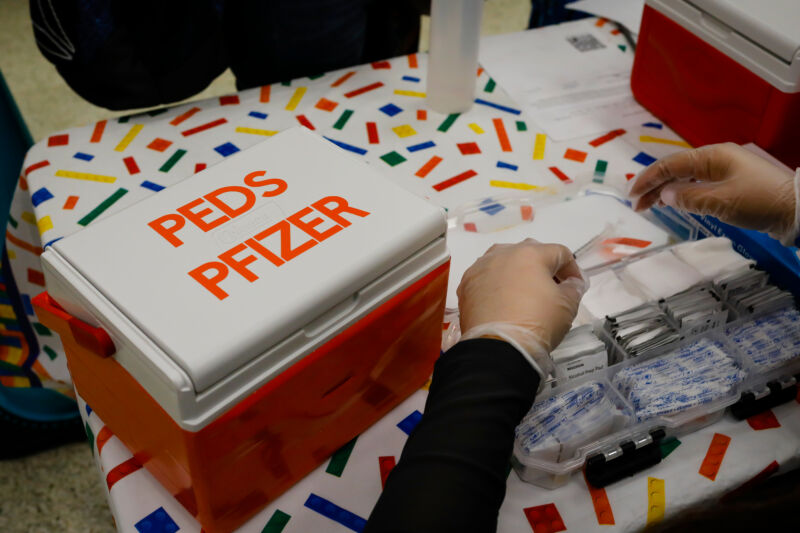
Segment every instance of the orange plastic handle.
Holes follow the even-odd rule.
[[[116,349],[112,339],[103,328],[92,326],[66,312],[47,292],[43,292],[32,299],[32,303],[37,310],[48,314],[58,321],[67,325],[72,336],[77,344],[96,355],[103,358],[109,357],[115,353]]]

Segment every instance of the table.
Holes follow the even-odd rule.
[[[609,134],[557,143],[546,137],[482,68],[479,72],[475,107],[460,115],[442,115],[425,108],[424,93],[427,56],[416,54],[317,76],[252,89],[214,99],[93,124],[52,135],[29,150],[13,201],[7,236],[11,268],[42,350],[37,369],[47,385],[70,382],[60,341],[33,317],[28,300],[45,288],[39,257],[43,247],[291,126],[302,125],[384,170],[395,182],[451,211],[466,202],[510,192],[536,194],[541,186],[568,196],[588,181],[618,188],[653,159],[686,145],[656,119],[626,131],[609,124]],[[523,483],[510,473],[506,498],[500,512],[498,531],[630,531],[694,503],[719,496],[753,478],[794,467],[800,452],[800,406],[793,402],[743,423],[728,418],[662,448],[662,464],[601,491],[590,491],[579,474],[561,488],[551,491]],[[243,532],[357,531],[379,496],[383,477],[399,457],[407,434],[423,410],[426,392],[420,390],[241,528]],[[89,407],[78,398],[118,528],[123,531],[200,531],[200,526],[182,506],[151,477]],[[714,481],[698,472],[716,433],[732,438]],[[353,514],[345,525],[327,517],[325,501]],[[625,43],[606,26],[602,32],[609,45]],[[571,25],[602,25],[591,18]]]

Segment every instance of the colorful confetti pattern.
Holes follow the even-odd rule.
[[[302,126],[316,131],[338,147],[376,166],[397,184],[448,209],[502,192],[533,195],[595,182],[617,187],[656,158],[685,148],[685,142],[655,119],[629,132],[609,125],[608,133],[560,143],[546,137],[485,71],[479,70],[475,104],[467,113],[444,115],[425,108],[426,55],[413,55],[245,91],[237,94],[98,123],[52,135],[29,150],[12,204],[6,243],[14,290],[0,285],[0,384],[9,387],[48,386],[69,394],[70,381],[59,339],[35,319],[29,300],[45,288],[39,257],[44,246],[290,127]],[[700,500],[733,489],[759,474],[770,464],[789,461],[789,448],[771,445],[776,440],[797,439],[800,429],[796,403],[747,422],[724,421],[682,439],[649,477],[646,472],[600,491],[577,479],[554,492],[528,484],[509,474],[506,500],[500,512],[499,531],[622,531],[644,526]],[[360,531],[401,452],[405,440],[421,418],[427,392],[422,389],[355,440],[347,444],[309,476],[242,527],[243,532]],[[80,400],[94,454],[105,479],[117,525],[123,531],[201,531],[200,526],[177,501],[166,493],[87,405]],[[728,437],[724,452],[719,439],[714,433]],[[749,453],[757,447],[760,451],[757,459]]]

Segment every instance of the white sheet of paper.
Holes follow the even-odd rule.
[[[574,251],[595,236],[610,222],[616,227],[616,235],[651,241],[650,248],[667,244],[670,236],[663,230],[614,199],[606,196],[586,196],[565,202],[545,206],[535,211],[533,221],[504,230],[487,233],[473,233],[454,228],[448,232],[448,244],[451,254],[451,261],[447,301],[447,307],[456,309],[458,302],[456,290],[465,271],[495,243],[516,243],[530,237],[543,242],[560,243]],[[592,257],[585,257],[581,262],[586,269],[591,265]]]
[[[633,33],[639,33],[644,5],[644,0],[580,0],[566,5],[567,8],[584,12],[619,22],[624,25]]]
[[[623,52],[617,46],[617,38],[611,35],[606,28],[598,28],[591,18],[522,32],[485,37],[481,40],[480,63],[492,76],[550,137],[556,140],[566,140],[650,121],[653,117],[634,100],[629,86],[633,55],[629,51]]]

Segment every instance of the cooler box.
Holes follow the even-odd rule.
[[[646,0],[632,75],[632,92],[639,102],[695,146],[728,141],[739,143],[754,142],[792,168],[800,166],[800,7],[798,0]]]
[[[309,131],[288,130],[48,247],[42,257],[48,292],[34,298],[39,319],[62,336],[76,390],[142,463],[200,522],[206,531],[233,530],[425,383],[439,354],[449,263],[445,240],[445,212],[394,185],[375,170]]]

